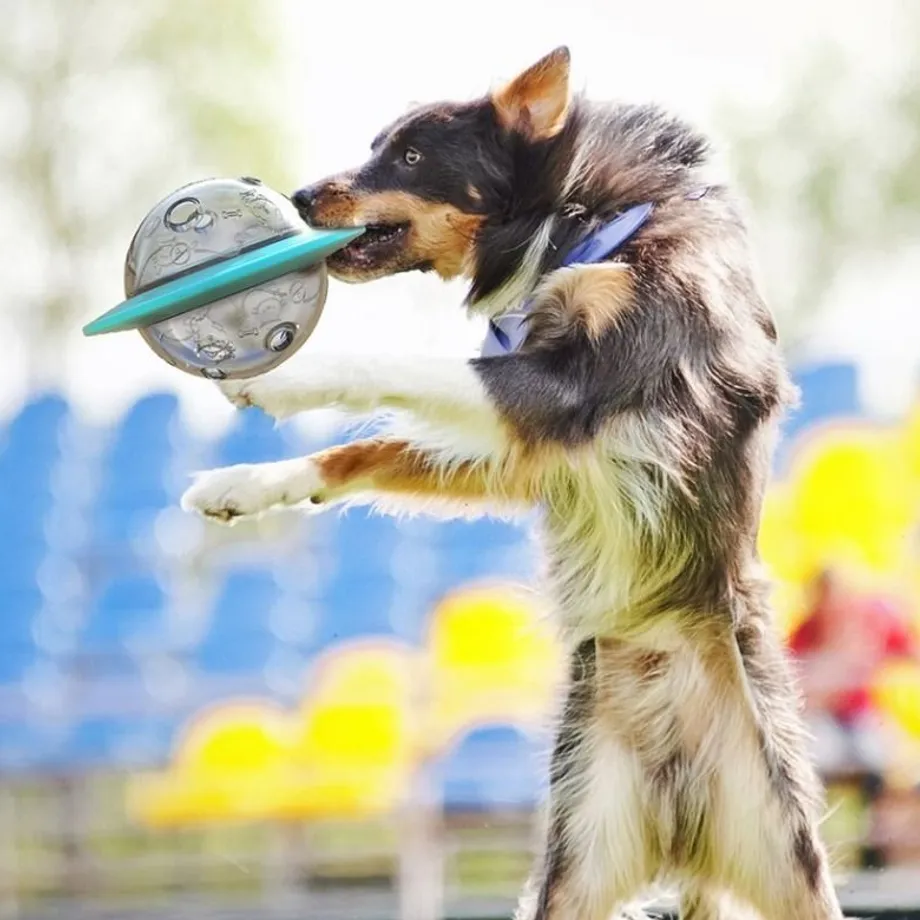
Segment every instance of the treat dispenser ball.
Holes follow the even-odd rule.
[[[128,249],[124,275],[126,300],[84,327],[85,336],[136,329],[157,355],[178,369],[214,380],[253,377],[273,369],[296,352],[311,335],[321,315],[327,292],[326,257],[362,234],[364,228],[318,229],[306,226],[289,200],[253,178],[204,180],[184,186],[155,205],[141,223]]]

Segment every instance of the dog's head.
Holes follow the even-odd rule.
[[[362,166],[327,178],[295,193],[291,198],[308,224],[319,227],[366,226],[367,232],[327,260],[331,274],[355,283],[409,270],[434,270],[444,278],[473,274],[477,241],[484,224],[500,222],[514,204],[521,178],[518,164],[522,145],[538,152],[563,130],[569,106],[569,51],[561,46],[499,89],[478,100],[464,103],[445,102],[417,107],[381,131],[371,144],[371,156]]]

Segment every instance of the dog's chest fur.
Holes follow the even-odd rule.
[[[639,461],[626,456],[607,437],[577,452],[570,462],[547,477],[540,528],[546,560],[546,576],[564,634],[573,644],[594,635],[612,634],[640,609],[644,600],[682,565],[677,540],[673,556],[664,566],[652,562],[643,550],[646,535],[661,530],[667,486],[659,476],[657,483]]]

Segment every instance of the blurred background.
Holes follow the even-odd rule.
[[[416,101],[476,96],[562,42],[571,45],[575,85],[598,97],[661,101],[709,130],[748,200],[761,269],[804,402],[785,424],[761,532],[782,628],[798,661],[816,750],[832,805],[823,829],[852,909],[920,908],[920,319],[920,8],[909,0],[853,4],[816,0],[740,4],[726,0],[464,2],[461,7],[407,0],[329,4],[298,0],[0,0],[0,288],[5,324],[0,379],[0,917],[353,916],[431,920],[439,916],[507,916],[529,864],[560,653],[532,584],[537,559],[525,528],[488,522],[447,524],[366,517],[282,515],[225,531],[179,513],[176,502],[194,469],[301,454],[350,437],[335,414],[315,413],[277,427],[256,410],[234,413],[211,385],[168,368],[133,333],[84,340],[80,325],[122,299],[123,254],[138,222],[158,199],[186,181],[213,175],[255,175],[282,192],[362,159],[377,128]],[[290,367],[326,353],[472,354],[484,331],[457,309],[463,288],[419,275],[354,288],[333,283],[322,323]]]

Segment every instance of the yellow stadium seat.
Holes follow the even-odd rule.
[[[231,702],[206,711],[189,726],[178,743],[173,763],[165,773],[136,777],[128,790],[128,807],[131,814],[147,824],[162,825],[219,821],[375,815],[393,808],[405,793],[416,753],[415,693],[419,690],[418,654],[405,646],[384,642],[359,642],[331,651],[317,668],[314,686],[299,711],[289,714],[260,702]]]
[[[292,782],[279,809],[278,817],[364,816],[390,811],[405,794],[415,761],[417,730],[415,695],[419,681],[417,653],[395,643],[372,642],[349,645],[331,654],[319,669],[314,690],[305,698],[292,751]]]
[[[853,423],[821,431],[793,461],[790,498],[793,510],[790,526],[796,538],[804,542],[810,555],[876,576],[888,577],[903,572],[907,561],[907,544],[905,538],[915,516],[908,459],[898,433],[885,429]]]
[[[781,482],[774,482],[769,488],[765,497],[758,538],[759,550],[772,578],[790,585],[803,585],[817,573],[819,563],[813,548],[808,545],[796,528],[794,497],[790,486]]]
[[[900,442],[911,487],[910,500],[912,505],[916,508],[920,500],[920,401],[911,408],[900,429]]]
[[[498,584],[476,586],[448,595],[433,613],[427,644],[431,696],[426,733],[429,749],[436,749],[448,743],[450,738],[472,724],[491,721],[525,724],[543,721],[551,709],[561,673],[562,651],[549,625],[542,620],[538,606],[516,589]]]
[[[135,818],[152,826],[219,821],[267,819],[278,810],[277,800],[287,780],[294,734],[292,720],[272,704],[255,701],[232,701],[205,711],[194,719],[177,742],[174,760],[164,773],[136,776],[129,785],[127,796],[128,812]]]
[[[920,739],[920,664],[908,661],[894,661],[883,666],[873,682],[872,691],[873,699],[880,710],[888,715],[907,733],[916,739]]]
[[[175,767],[181,771],[193,771],[203,774],[249,773],[262,771],[283,761],[291,745],[292,727],[290,716],[272,704],[259,701],[229,701],[204,711],[191,722],[176,743]]]

